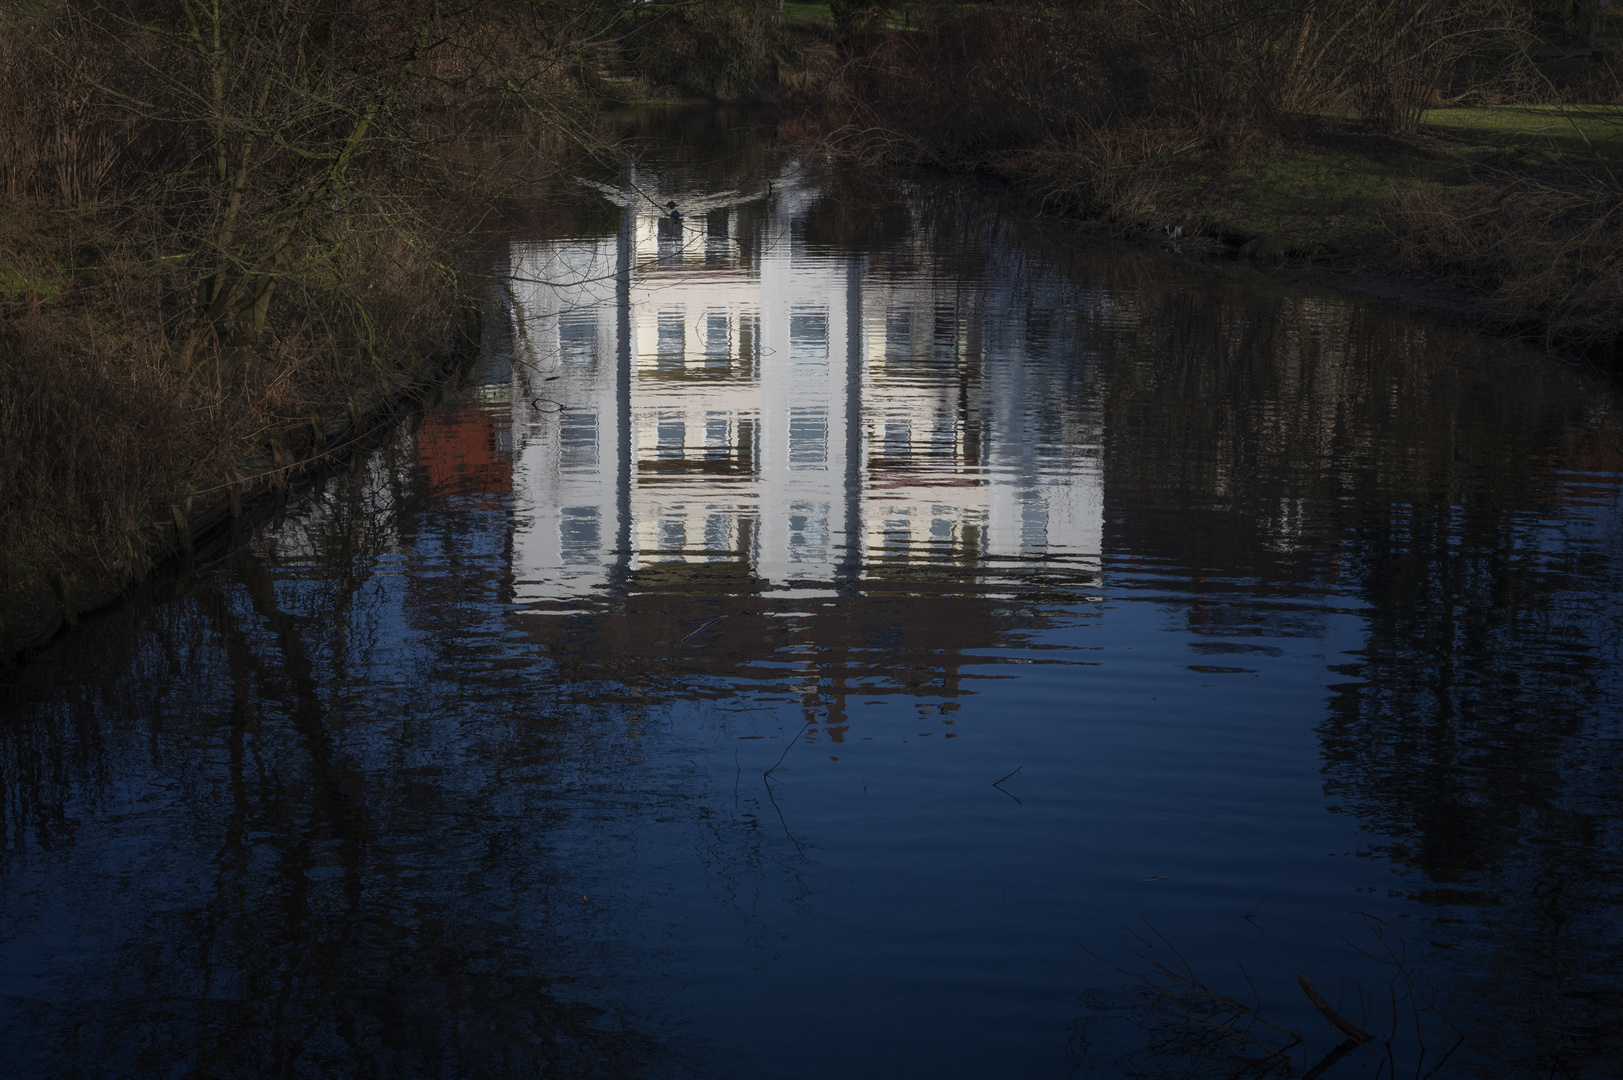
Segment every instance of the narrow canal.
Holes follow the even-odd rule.
[[[1623,1050],[1619,893],[1623,890],[1622,419],[1608,382],[1441,318],[1361,296],[1284,286],[1241,268],[1086,240],[967,182],[823,173],[745,129],[689,117],[501,243],[483,354],[468,379],[348,470],[303,491],[244,547],[209,558],[170,595],[83,630],[24,670],[0,710],[0,1054],[10,1075],[68,1077],[809,1077],[1294,1076],[1610,1076]],[[1370,1043],[1352,1047],[1303,992],[1298,972]]]

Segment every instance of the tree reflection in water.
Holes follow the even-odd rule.
[[[1136,289],[1133,318],[1105,328],[1107,547],[1178,567],[1222,569],[1191,584],[1184,624],[1196,635],[1314,633],[1313,614],[1287,602],[1326,587],[1363,600],[1366,637],[1319,726],[1330,810],[1356,815],[1369,838],[1363,857],[1389,859],[1416,917],[1408,935],[1436,949],[1410,958],[1443,982],[1445,1009],[1465,1027],[1471,1051],[1451,1067],[1484,1076],[1607,1076],[1623,1058],[1622,926],[1616,916],[1623,889],[1619,808],[1623,568],[1617,482],[1623,455],[1611,391],[1578,373],[1518,360],[1512,352],[1487,361],[1466,338],[1438,327],[1393,328],[1379,309],[1280,295],[1239,306],[1211,294]],[[1264,581],[1283,605],[1264,607],[1224,603],[1235,581]]]
[[[486,676],[503,665],[500,637],[457,632],[459,607],[490,599],[509,509],[441,501],[433,517],[404,513],[426,499],[404,440],[329,483],[272,536],[215,564],[182,599],[81,635],[26,674],[29,683],[57,685],[44,703],[0,726],[5,825],[6,1048],[15,1075],[360,1076],[628,1075],[647,1054],[647,1039],[556,993],[573,948],[557,931],[586,898],[560,895],[547,876],[549,789],[556,784],[555,716]],[[429,688],[463,687],[459,700],[426,700]],[[591,750],[574,747],[570,768],[591,769]],[[410,551],[443,555],[408,567]]]
[[[766,904],[804,911],[823,877],[907,880],[929,901],[899,915],[865,892],[889,944],[945,939],[969,957],[941,992],[951,1036],[982,1023],[962,1061],[996,1060],[1020,1039],[1050,1038],[1045,1069],[1062,1057],[1063,1027],[995,1027],[992,940],[1023,949],[1019,979],[1079,935],[1074,914],[967,943],[942,910],[986,884],[964,871],[948,891],[911,865],[837,867],[839,852],[763,826],[769,792],[738,795],[745,764],[725,709],[771,709],[793,718],[781,753],[825,739],[835,758],[881,725],[852,718],[864,698],[906,702],[915,735],[978,707],[1005,713],[981,730],[985,756],[1032,716],[1102,701],[1052,754],[1071,768],[1142,731],[1177,730],[1214,755],[1224,734],[1149,725],[1152,698],[1103,682],[1094,644],[1109,627],[1174,645],[1155,689],[1191,714],[1237,697],[1230,675],[1290,685],[1313,710],[1283,720],[1317,732],[1325,799],[1268,811],[1322,824],[1326,808],[1359,822],[1365,879],[1392,883],[1378,900],[1467,1044],[1440,1075],[1604,1076],[1623,1055],[1616,976],[1619,941],[1619,429],[1609,386],[1392,308],[1092,245],[998,211],[995,198],[961,185],[801,178],[803,201],[776,240],[765,212],[716,221],[698,266],[749,286],[752,261],[778,239],[838,289],[818,319],[785,320],[782,342],[845,376],[852,393],[783,416],[785,469],[796,438],[856,479],[798,476],[823,501],[831,537],[780,529],[783,550],[818,548],[829,578],[782,588],[758,559],[768,515],[735,507],[717,529],[671,491],[752,490],[770,417],[752,398],[725,417],[704,396],[736,359],[736,390],[761,383],[755,324],[717,301],[691,350],[651,317],[648,368],[669,414],[648,423],[648,455],[614,474],[649,490],[649,521],[610,520],[633,496],[598,498],[593,532],[532,498],[514,457],[561,433],[499,364],[514,351],[493,336],[478,378],[164,602],[131,606],[26,668],[0,730],[3,1043],[20,1069],[53,1075],[618,1076],[669,1065],[669,1018],[619,995],[677,947],[629,948],[639,920],[677,894],[677,873],[619,901],[596,895],[593,873],[620,888],[603,852],[668,845],[709,907],[734,920],[718,933],[763,939]],[[1017,810],[1053,834],[997,832],[990,812],[933,791],[922,750],[884,758],[925,811],[888,819],[840,805],[869,834],[952,816],[944,855],[1121,831],[1170,807],[1197,829],[1211,806],[1190,795],[1211,764],[1100,809],[1026,764]],[[1074,534],[1103,529],[1102,552],[1028,546],[990,566],[998,431],[1019,431],[1027,496],[1082,491]],[[1255,1016],[1311,1035],[1297,1075],[1340,1040],[1289,984],[1263,991]],[[577,596],[535,553],[590,539],[618,563]],[[938,484],[902,540],[862,516]],[[1212,1056],[1137,1058],[1138,1067],[1223,1075],[1257,1067]],[[1081,954],[1037,1003],[1069,1016],[1089,974]],[[779,165],[756,146],[724,186],[755,190]],[[639,764],[677,704],[700,720],[667,737],[659,768]],[[841,1025],[893,1006],[850,980]],[[1105,594],[1168,617],[1149,633],[1098,600]],[[1095,855],[1118,877],[1142,852],[1054,845]],[[616,548],[657,516],[679,540]],[[868,422],[910,391],[912,428]],[[1040,876],[1108,888],[1056,860]],[[1347,664],[1334,634],[1351,624],[1363,640]],[[608,378],[597,432],[622,416]],[[1018,410],[991,384],[1019,369]],[[849,1035],[867,1062],[894,1048]],[[1360,1049],[1320,1073],[1352,1076]],[[1233,1002],[1219,972],[1190,969]]]

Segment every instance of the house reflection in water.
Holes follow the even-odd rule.
[[[1056,413],[1095,415],[1090,401],[1051,401],[1052,369],[1086,364],[1030,334],[1030,287],[960,282],[818,251],[804,241],[803,220],[817,193],[789,179],[760,201],[714,199],[677,219],[656,210],[667,197],[628,198],[618,236],[514,248],[514,428],[524,433],[515,471],[514,597],[537,613],[582,613],[575,619],[534,619],[535,631],[564,656],[639,672],[711,670],[739,674],[774,657],[774,649],[885,653],[832,679],[913,681],[913,692],[955,694],[956,665],[943,656],[992,642],[996,609],[1037,579],[1085,587],[1096,581],[1102,528],[1101,473],[1094,443],[1054,429]],[[817,666],[829,690],[828,658]]]
[[[487,508],[512,491],[512,445],[508,387],[504,385],[480,386],[469,400],[452,405],[448,403],[426,413],[415,437],[417,453],[432,498],[469,497],[477,507]]]

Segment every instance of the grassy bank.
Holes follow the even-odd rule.
[[[1048,209],[1183,247],[1227,248],[1267,264],[1317,265],[1441,282],[1474,296],[1509,329],[1537,332],[1566,347],[1615,358],[1623,328],[1623,105],[1622,20],[1600,8],[1557,16],[1517,0],[1280,0],[1242,5],[1228,0],[1063,0],[1059,3],[878,5],[844,17],[844,28],[826,30],[839,55],[816,87],[797,129],[810,150],[869,164],[918,163],[1002,175]]]
[[[614,5],[566,10],[503,2],[461,10],[344,1],[103,4],[90,0],[6,9],[0,25],[0,311],[0,657],[47,633],[63,618],[106,599],[189,541],[199,507],[236,506],[245,490],[283,482],[302,461],[338,450],[333,437],[433,379],[482,295],[477,256],[482,225],[516,191],[541,185],[593,144],[592,100],[581,85],[581,46],[617,33],[624,13]]]
[[[1582,142],[1559,110],[1502,106],[1476,109],[1440,109],[1424,113],[1415,132],[1402,137],[1371,130],[1353,118],[1298,117],[1284,127],[1280,139],[1204,172],[1175,177],[1162,197],[1168,207],[1180,207],[1229,234],[1278,238],[1288,249],[1306,254],[1355,250],[1381,237],[1396,199],[1420,192],[1486,193],[1511,176],[1584,174],[1623,164],[1623,106],[1588,110],[1571,117],[1590,142]]]

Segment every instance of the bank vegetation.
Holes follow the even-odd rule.
[[[583,57],[593,43],[619,34],[624,12],[615,3],[556,5],[507,0],[464,5],[368,0],[52,0],[0,6],[0,358],[0,655],[143,574],[187,535],[198,514],[285,479],[292,462],[336,454],[402,395],[429,384],[457,350],[479,301],[478,234],[505,199],[545,180],[595,145],[595,122]]]
[[[1623,328],[1623,64],[1618,43],[1623,20],[1597,0],[1475,0],[1003,0],[991,4],[925,0],[904,5],[843,0],[830,6],[828,34],[838,53],[807,101],[799,126],[807,146],[862,165],[916,163],[996,173],[1019,184],[1042,206],[1177,245],[1225,245],[1266,262],[1325,263],[1443,281],[1473,291],[1511,329],[1541,334],[1550,342],[1615,358]]]
[[[864,166],[918,164],[991,173],[1015,182],[1041,206],[1178,246],[1221,248],[1258,260],[1433,277],[1476,292],[1507,326],[1615,357],[1623,328],[1623,88],[1618,15],[1594,0],[1545,11],[1562,0],[1040,0],[788,3],[760,0],[439,2],[424,0],[8,0],[0,4],[0,490],[0,655],[137,578],[186,538],[199,514],[286,479],[294,465],[339,453],[392,402],[433,382],[466,336],[485,287],[477,272],[482,226],[511,199],[606,151],[601,105],[661,97],[778,101],[804,150]]]

